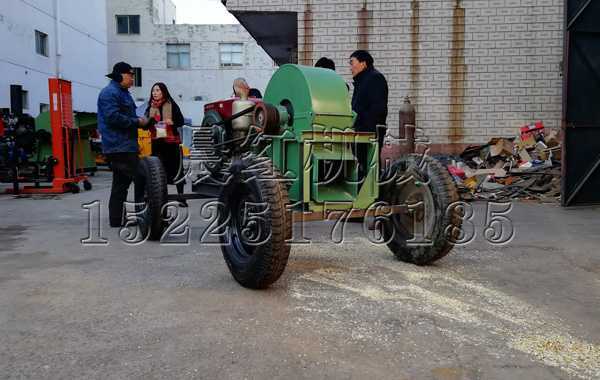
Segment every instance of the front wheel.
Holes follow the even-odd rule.
[[[461,217],[455,204],[459,200],[455,185],[446,168],[433,158],[425,155],[411,154],[396,160],[391,167],[391,175],[388,174],[380,189],[380,199],[391,205],[401,205],[408,206],[408,212],[397,214],[393,214],[387,222],[383,224],[383,236],[393,254],[401,261],[421,265],[429,264],[447,255],[453,247],[458,235],[461,224]]]
[[[154,156],[147,156],[140,161],[143,168],[145,179],[145,206],[143,218],[144,224],[149,230],[148,239],[155,241],[160,239],[166,224],[163,213],[163,208],[167,201],[167,180],[165,171],[159,158]]]
[[[241,174],[224,187],[220,197],[220,203],[224,209],[220,216],[220,225],[225,227],[220,239],[222,253],[230,271],[236,281],[246,288],[263,289],[275,282],[282,274],[288,261],[290,246],[287,241],[291,236],[292,225],[291,212],[287,207],[289,202],[286,188],[277,171],[273,169],[271,161],[267,161],[260,172],[248,176]]]

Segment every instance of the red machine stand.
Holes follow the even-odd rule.
[[[52,154],[56,162],[53,168],[53,176],[51,185],[42,185],[38,183],[19,189],[19,193],[28,194],[59,194],[69,192],[79,192],[79,182],[84,182],[84,189],[91,190],[91,184],[86,176],[78,168],[84,166],[77,163],[83,161],[82,157],[76,157],[77,147],[80,141],[79,129],[75,127],[72,106],[71,82],[56,78],[49,78],[50,115],[52,135]],[[13,194],[13,188],[6,191]]]

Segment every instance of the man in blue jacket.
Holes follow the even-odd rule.
[[[111,227],[121,227],[123,220],[123,204],[127,199],[128,188],[133,181],[135,185],[135,202],[143,202],[145,186],[145,181],[138,156],[137,127],[145,127],[149,124],[147,118],[136,116],[136,106],[133,99],[128,90],[134,83],[134,72],[132,67],[124,62],[118,62],[113,68],[113,72],[107,75],[112,81],[100,92],[97,104],[98,110],[98,126],[102,139],[102,150],[111,166],[113,174],[111,193],[109,203],[109,219]]]

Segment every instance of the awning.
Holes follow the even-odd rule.
[[[278,66],[287,63],[298,63],[297,52],[298,40],[297,29],[297,12],[273,12],[251,11],[230,11],[230,13],[236,17],[240,23],[275,62]]]

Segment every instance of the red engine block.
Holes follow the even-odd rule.
[[[230,99],[221,100],[211,103],[207,103],[204,107],[204,112],[206,113],[209,111],[215,111],[224,119],[228,119],[233,115],[232,110],[234,100],[235,101],[240,99],[238,98],[228,98]],[[259,104],[263,103],[262,99],[250,97],[248,100],[254,102],[255,104]]]

